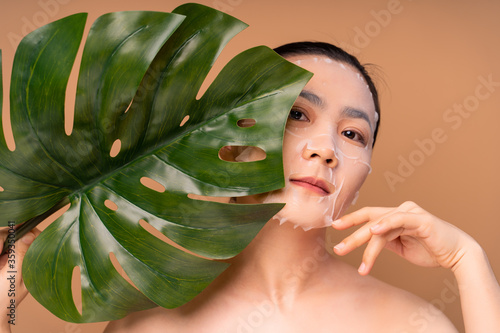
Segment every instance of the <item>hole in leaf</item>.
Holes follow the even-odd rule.
[[[40,230],[43,230],[49,225],[61,216],[70,208],[71,204],[69,203],[63,207],[48,217],[37,226]]]
[[[186,115],[183,119],[180,124],[180,127],[184,126],[187,121],[189,120],[190,116],[188,115]]]
[[[220,149],[218,154],[220,159],[225,161],[232,162],[251,162],[263,160],[266,158],[266,154],[264,150],[258,147],[252,146],[225,146]]]
[[[131,101],[124,112],[124,114],[128,112],[134,100],[131,100]]]
[[[117,156],[121,149],[121,141],[122,140],[118,139],[114,141],[110,150],[110,156],[113,158]]]
[[[3,136],[8,149],[11,151],[15,151],[16,147],[15,141],[11,124],[11,119],[10,112],[9,112],[3,111],[5,112],[0,112],[0,116],[3,123],[3,132],[4,130]],[[4,105],[5,109],[3,110],[10,110],[10,103],[9,98],[5,98],[3,102],[4,102]]]
[[[79,313],[82,314],[82,299],[81,278],[81,273],[80,268],[79,266],[75,266],[72,273],[71,286],[73,301]]]
[[[254,119],[240,119],[239,121],[238,119],[237,125],[242,128],[246,128],[254,126],[256,124],[256,120]]]
[[[104,201],[104,205],[109,209],[115,211],[118,209],[118,206],[112,201],[108,199]]]
[[[234,48],[226,46],[220,52],[208,73],[205,77],[201,86],[196,96],[196,100],[200,100],[209,88],[221,71],[233,57],[237,55],[238,52],[235,52]],[[230,2],[241,1],[239,0],[228,0]]]
[[[144,228],[146,231],[160,240],[172,246],[185,252],[198,257],[207,259],[211,260],[210,258],[206,258],[202,256],[188,250],[173,241],[165,235],[160,231],[146,221],[140,218],[139,222],[140,226]]]
[[[122,266],[120,264],[113,252],[110,252],[109,255],[110,260],[113,266],[119,275],[123,278],[131,285],[136,289],[139,290],[126,273]]]
[[[64,114],[65,120],[65,132],[68,136],[72,134],[73,127],[74,123],[74,115],[76,96],[79,95],[77,92],[78,81],[80,72],[80,66],[82,58],[83,50],[86,43],[80,43],[80,45],[70,73],[70,75],[66,85],[66,91],[64,100],[65,104]]]
[[[225,203],[230,203],[231,198],[229,197],[222,197],[204,196],[190,193],[186,196],[188,196],[188,198],[195,200],[207,201]]]
[[[148,188],[161,193],[165,192],[165,188],[163,185],[156,181],[150,178],[146,177],[142,177],[140,180],[141,184]]]

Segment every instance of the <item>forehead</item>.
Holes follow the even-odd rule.
[[[312,91],[319,96],[330,106],[346,106],[363,109],[374,118],[375,116],[375,108],[372,95],[368,86],[362,75],[356,69],[349,65],[331,59],[325,56],[319,55],[296,55],[286,57],[287,60],[313,73],[314,75],[303,90]]]

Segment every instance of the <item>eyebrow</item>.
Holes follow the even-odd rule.
[[[313,93],[306,90],[302,90],[299,96],[304,98],[315,105],[319,107],[324,107],[324,103],[322,99],[320,97]]]
[[[343,117],[351,118],[362,119],[366,121],[370,127],[371,130],[372,128],[372,127],[368,114],[364,111],[350,107],[345,107],[342,111],[342,113],[341,113]]]
[[[371,130],[373,130],[368,114],[364,111],[350,107],[345,107],[340,114],[344,117],[349,118],[361,119],[365,120],[368,124]],[[302,90],[298,97],[304,98],[318,107],[323,108],[325,105],[324,101],[317,95],[311,92],[306,90]]]

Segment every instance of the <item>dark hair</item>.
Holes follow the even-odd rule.
[[[378,116],[374,133],[374,138],[373,145],[376,139],[380,122],[380,107],[377,89],[366,69],[365,66],[360,63],[356,57],[348,53],[342,49],[332,44],[321,42],[295,42],[280,46],[274,49],[274,51],[283,57],[297,55],[323,55],[333,60],[349,65],[358,70],[365,80],[372,95],[376,112]]]

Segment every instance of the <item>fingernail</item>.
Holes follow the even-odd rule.
[[[370,229],[371,231],[376,232],[381,229],[381,226],[378,224],[371,226]]]
[[[25,244],[29,245],[34,241],[35,237],[33,233],[30,232],[28,233],[21,238],[21,239]]]
[[[338,219],[334,221],[333,220],[332,225],[339,225],[341,223],[341,219]]]
[[[364,262],[363,261],[358,269],[359,274],[360,273],[364,273],[366,269],[366,266]]]
[[[342,242],[338,244],[334,247],[335,250],[340,251],[344,248],[345,248],[345,243]]]

